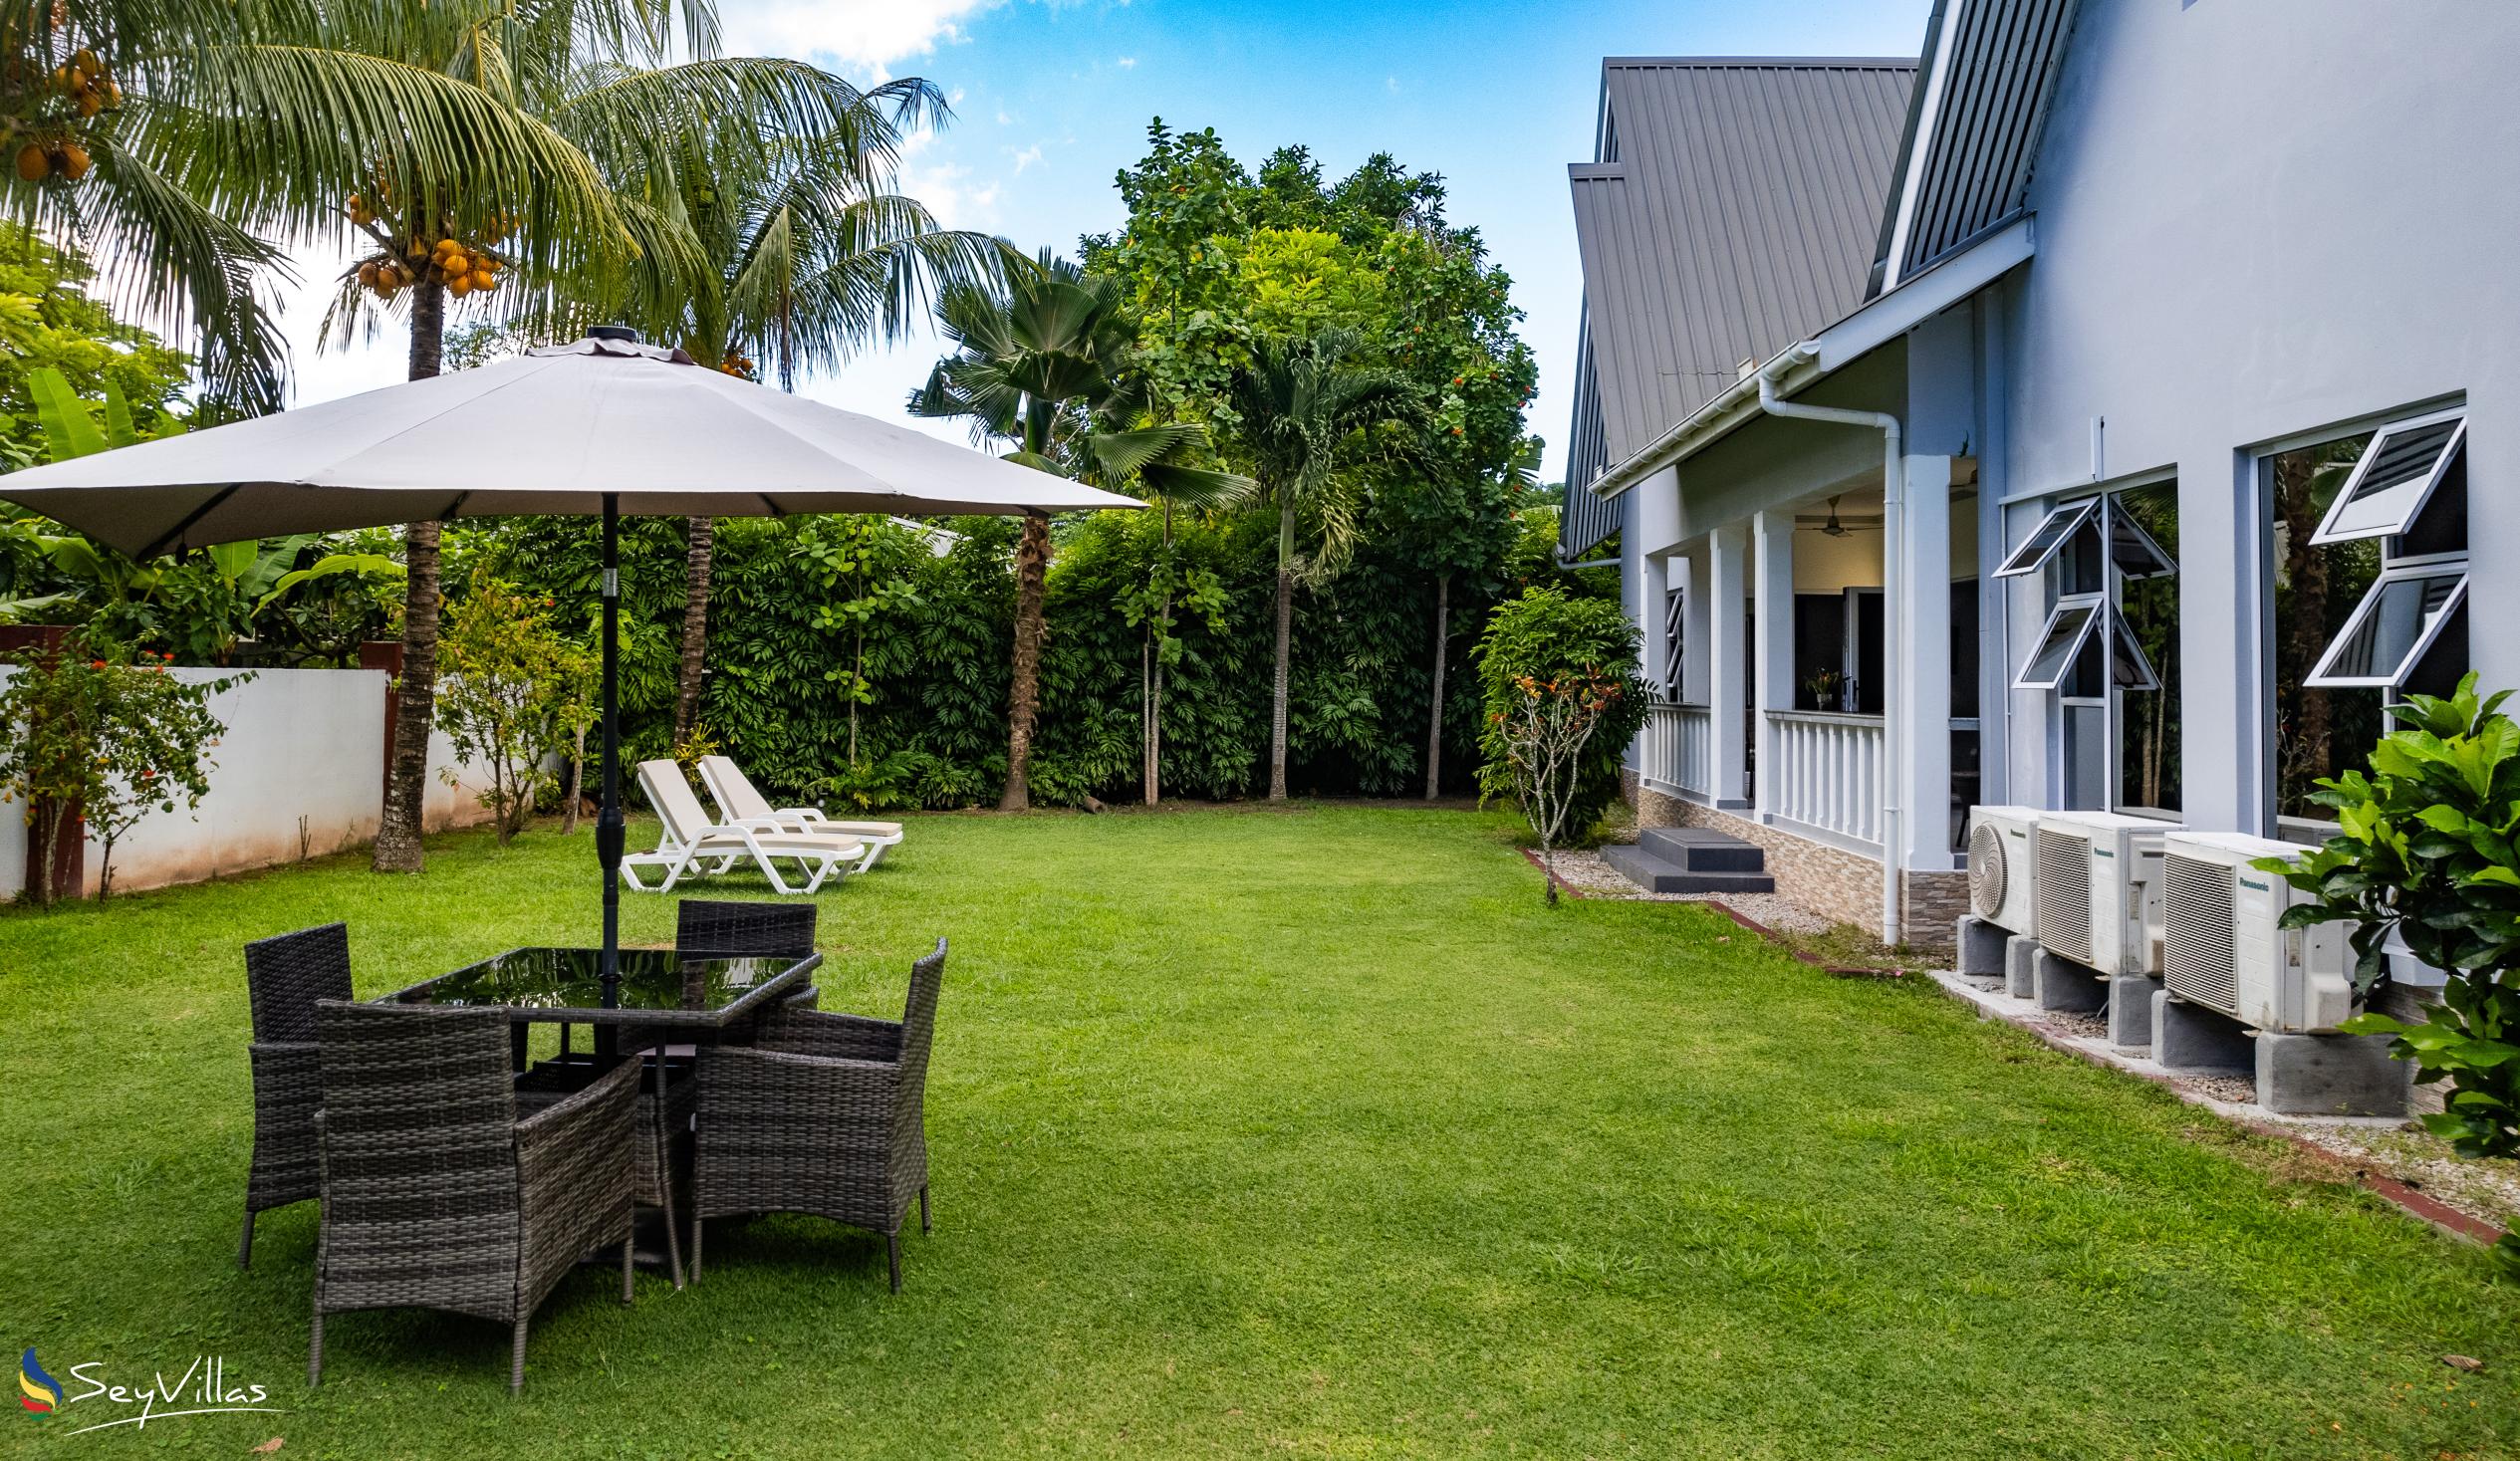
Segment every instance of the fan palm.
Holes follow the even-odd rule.
[[[1090,274],[1044,249],[1036,260],[1011,270],[1002,289],[951,287],[939,296],[939,326],[956,349],[909,399],[912,414],[971,420],[975,438],[1014,442],[1008,460],[1115,490],[1131,489],[1180,500],[1209,500],[1248,486],[1240,478],[1189,464],[1205,443],[1195,424],[1148,422],[1131,365],[1137,336],[1116,280]],[[1027,516],[1016,556],[1017,592],[1010,700],[1008,775],[1001,810],[1029,807],[1028,769],[1038,698],[1044,589],[1051,545],[1045,517]]]
[[[1340,471],[1342,454],[1360,434],[1386,422],[1415,425],[1425,414],[1418,388],[1400,372],[1358,362],[1361,338],[1351,331],[1331,330],[1299,340],[1263,339],[1253,344],[1250,361],[1229,378],[1225,399],[1241,420],[1235,438],[1257,481],[1250,500],[1276,507],[1279,517],[1269,800],[1285,800],[1291,629],[1299,519],[1309,519],[1328,561],[1353,541],[1356,495]]]

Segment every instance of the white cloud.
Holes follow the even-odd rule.
[[[998,125],[1003,126],[1011,125],[1014,120],[1007,111],[1001,108],[995,113],[995,121]]]
[[[1032,165],[1041,161],[1043,157],[1043,146],[1037,142],[1019,151],[1009,149],[1015,165],[1015,171],[1019,175]]]
[[[1000,225],[998,206],[1002,184],[995,180],[977,184],[969,167],[929,155],[938,137],[931,131],[919,131],[904,140],[897,192],[921,200],[944,227],[995,231]]]
[[[1133,56],[1122,56],[1117,59],[1116,66],[1123,70],[1134,70],[1137,64],[1136,58]]]
[[[894,64],[933,53],[939,45],[965,40],[964,23],[1005,0],[734,0],[721,11],[730,53],[832,58],[850,69],[887,78]]]
[[[1395,76],[1386,76],[1386,86],[1387,92],[1395,95],[1401,90]]]

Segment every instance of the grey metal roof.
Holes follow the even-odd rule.
[[[1899,144],[1903,175],[1884,210],[1868,292],[1875,294],[1958,251],[2017,216],[2025,204],[2040,134],[2078,9],[2077,0],[1936,0],[1923,49],[1932,69],[1916,91]]]
[[[1605,62],[1600,156],[1569,168],[1586,289],[1587,333],[1609,462],[1623,461],[1733,382],[1742,362],[1765,359],[1863,303],[1916,66],[1909,59],[1613,58]]]

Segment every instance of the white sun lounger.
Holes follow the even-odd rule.
[[[779,893],[812,893],[852,864],[863,865],[869,850],[854,836],[710,824],[678,765],[668,759],[639,762],[636,777],[660,821],[660,842],[655,852],[626,855],[621,866],[624,879],[637,890],[669,891],[685,873],[720,874],[749,856]],[[782,858],[796,861],[807,876],[803,886],[793,886],[776,865]],[[663,867],[662,881],[654,886],[640,882],[632,867]]]
[[[884,850],[902,842],[904,827],[898,822],[834,820],[815,808],[773,809],[731,757],[710,754],[699,759],[699,772],[727,826],[751,828],[763,832],[854,837],[868,846],[857,871],[872,867]]]

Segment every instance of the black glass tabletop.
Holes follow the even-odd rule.
[[[424,1004],[448,1007],[506,1007],[522,1020],[562,1020],[593,1025],[653,1023],[712,1024],[740,1017],[761,1001],[797,991],[821,957],[685,955],[670,950],[625,949],[619,952],[619,1001],[607,1007],[598,949],[537,947],[511,950],[469,967],[384,996],[378,1003]]]

